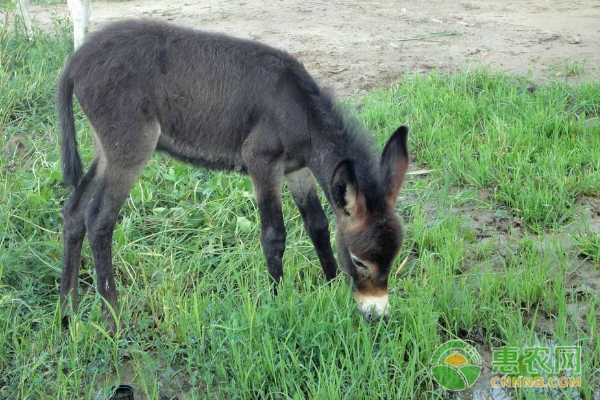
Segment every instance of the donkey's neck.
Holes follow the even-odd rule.
[[[342,160],[350,160],[353,164],[359,186],[367,195],[375,195],[378,187],[378,161],[370,142],[363,132],[346,129],[337,132],[333,131],[322,133],[317,138],[313,137],[313,141],[307,162],[308,166],[324,191],[331,204],[331,184],[334,170]]]
[[[326,195],[328,201],[331,203],[332,199],[331,185],[333,173],[336,167],[345,157],[339,153],[337,148],[330,144],[319,145],[316,149],[313,142],[312,153],[308,160],[308,166]]]
[[[308,166],[324,191],[330,204],[332,200],[331,185],[334,170],[342,160],[350,160],[353,164],[359,187],[368,195],[377,196],[378,184],[378,158],[375,154],[371,138],[364,132],[360,125],[346,115],[331,95],[318,89],[313,81],[314,89],[309,96],[309,103],[308,108],[311,113],[309,130],[311,138],[311,145],[305,157]]]

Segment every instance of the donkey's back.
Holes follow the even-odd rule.
[[[310,97],[319,93],[319,88],[301,64],[287,53],[257,42],[235,38],[220,34],[198,31],[156,21],[139,20],[115,23],[90,36],[82,47],[72,55],[63,74],[63,79],[73,83],[76,96],[98,135],[100,144],[118,146],[134,151],[136,147],[145,145],[144,131],[156,127],[160,132],[155,147],[191,163],[212,168],[247,170],[240,151],[253,128],[262,124],[278,135],[271,138],[271,145],[284,147],[290,158],[288,166],[297,165],[292,148],[308,140],[306,128],[310,119],[307,114],[311,107],[306,102]]]

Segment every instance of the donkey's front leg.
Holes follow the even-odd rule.
[[[298,171],[286,174],[286,179],[290,191],[303,219],[305,228],[313,244],[318,256],[327,281],[331,281],[337,275],[337,265],[333,253],[330,240],[330,234],[328,224],[328,220],[319,200],[315,183],[315,178],[307,167]]]
[[[285,249],[286,233],[283,219],[281,193],[282,191],[283,172],[284,168],[282,163],[277,160],[270,161],[257,157],[253,157],[253,161],[247,162],[248,171],[252,180],[260,216],[261,230],[261,242],[269,273],[274,283],[274,293],[277,294],[277,286],[283,275],[283,270],[282,261]]]
[[[271,179],[253,179],[253,183],[259,210],[260,221],[261,225],[261,242],[269,273],[274,283],[274,292],[277,293],[277,285],[281,279],[283,274],[283,269],[282,262],[285,249],[286,233],[283,217],[281,199],[281,187],[282,177],[271,176]]]

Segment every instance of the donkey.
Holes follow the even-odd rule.
[[[73,311],[77,308],[77,289],[82,241],[87,233],[93,255],[99,293],[103,299],[103,316],[110,330],[117,328],[109,308],[119,313],[111,257],[111,240],[119,211],[141,171],[155,150],[168,153],[175,158],[199,167],[245,173],[251,177],[260,216],[261,242],[269,274],[276,288],[283,275],[282,261],[286,242],[281,195],[284,177],[303,219],[305,228],[315,248],[326,279],[331,280],[336,276],[337,266],[332,250],[327,218],[319,201],[315,181],[321,186],[334,212],[337,225],[336,239],[339,259],[360,310],[370,320],[389,314],[388,291],[388,274],[402,242],[402,226],[393,209],[408,166],[407,138],[408,129],[402,125],[391,135],[380,158],[376,156],[371,142],[358,126],[345,117],[332,98],[320,89],[300,62],[287,53],[257,42],[184,28],[157,21],[129,20],[111,24],[91,35],[68,60],[58,84],[58,109],[62,132],[61,150],[64,182],[76,188],[65,203],[63,228],[64,250],[60,294],[63,313],[67,310],[69,295]],[[94,158],[85,176],[78,152],[72,104],[74,92],[94,132]]]

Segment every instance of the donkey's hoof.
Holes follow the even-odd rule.
[[[66,315],[62,317],[61,322],[61,326],[63,330],[68,330],[70,325],[70,316],[68,315]]]
[[[111,400],[134,400],[134,390],[131,386],[127,385],[120,385],[116,390],[114,394],[110,399]]]
[[[118,326],[116,322],[115,321],[111,319],[112,320],[107,320],[105,321],[106,329],[107,333],[112,337],[116,334],[118,330]]]

